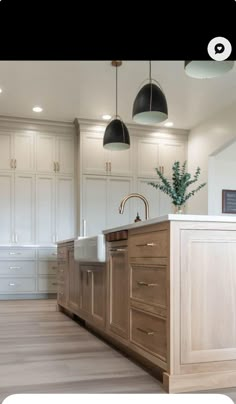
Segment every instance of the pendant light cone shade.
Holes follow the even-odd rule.
[[[188,76],[194,78],[204,79],[208,78],[212,78],[220,76],[225,73],[226,73],[232,69],[234,65],[234,61],[229,60],[219,61],[212,60],[209,60],[205,61],[185,61],[184,66],[185,71]]]
[[[130,139],[128,130],[126,126],[121,120],[116,118],[111,121],[106,128],[104,135],[103,142],[104,149],[105,148],[111,150],[124,150],[129,148],[130,146]]]
[[[162,122],[168,118],[168,111],[167,102],[164,94],[162,90],[159,85],[155,84],[151,76],[151,61],[149,61],[149,82],[142,87],[138,93],[134,101],[132,115],[134,121],[138,123],[145,124],[154,124]]]
[[[112,65],[116,67],[116,113],[115,117],[106,127],[103,139],[103,146],[105,149],[112,150],[125,150],[130,148],[130,138],[128,130],[126,126],[117,114],[118,95],[117,86],[117,68],[123,63],[120,61],[112,61]]]
[[[168,111],[167,102],[164,94],[160,88],[156,84],[152,83],[147,83],[149,84],[144,85],[138,93],[135,99],[133,106],[133,111],[132,115],[135,122],[143,124],[153,124],[162,122],[168,118]]]

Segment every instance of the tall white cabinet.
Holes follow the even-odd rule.
[[[80,158],[80,234],[83,234],[83,223],[86,223],[86,234],[90,236],[95,235],[106,229],[132,223],[138,212],[142,219],[145,220],[144,203],[138,199],[134,198],[127,200],[123,214],[119,214],[119,205],[124,196],[134,192],[140,193],[146,197],[150,206],[150,218],[172,213],[171,201],[169,197],[147,184],[151,181],[159,181],[155,168],[157,167],[170,179],[172,175],[171,168],[175,160],[182,162],[186,159],[187,131],[175,130],[168,131],[157,128],[145,128],[139,125],[128,125],[131,141],[131,149],[124,151],[109,151],[103,148],[103,135],[105,127],[94,125],[81,121],[80,126],[79,154]]]
[[[16,297],[20,291],[29,294],[38,295],[56,292],[56,242],[63,239],[74,238],[77,232],[76,225],[76,169],[77,143],[75,129],[73,124],[65,124],[28,120],[0,120],[0,250],[5,248],[6,253],[4,257],[0,257],[0,263],[5,269],[0,275],[0,282],[8,287],[5,292],[1,288],[1,292],[5,297],[6,293]],[[14,266],[14,282],[11,277],[9,282],[5,279],[13,274],[12,265],[8,265],[7,257],[12,258],[11,253],[24,257],[28,250],[34,252],[26,266],[30,270],[24,271],[22,262]],[[54,261],[52,265],[50,254],[53,254]],[[18,274],[21,279],[18,283]]]

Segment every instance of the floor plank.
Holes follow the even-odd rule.
[[[0,302],[0,322],[1,326],[0,337],[0,402],[10,394],[25,393],[153,393],[161,394],[165,393],[160,382],[128,358],[92,334],[61,312],[56,311],[56,300],[40,300],[38,301],[18,301]],[[236,388],[209,391],[207,393],[227,394],[236,404]]]

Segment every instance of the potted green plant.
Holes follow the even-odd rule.
[[[176,161],[172,167],[173,174],[172,175],[172,182],[167,179],[158,168],[155,169],[161,181],[160,183],[151,182],[147,183],[167,194],[172,200],[172,202],[175,207],[175,213],[183,213],[183,207],[186,201],[197,192],[206,185],[206,183],[202,183],[195,189],[188,192],[188,187],[198,181],[200,173],[200,167],[197,167],[192,179],[190,173],[186,172],[186,168],[187,160],[180,167],[180,162]]]

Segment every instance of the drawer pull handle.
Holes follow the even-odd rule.
[[[155,283],[149,283],[141,281],[137,281],[137,284],[141,286],[154,287],[158,285]]]
[[[53,286],[57,286],[57,283],[52,283]]]
[[[16,284],[11,282],[10,284],[9,282],[9,286],[16,286]]]
[[[149,336],[154,335],[154,332],[153,331],[149,331],[138,327],[137,330]]]
[[[124,252],[127,250],[124,248],[113,248],[109,251],[114,252]]]
[[[156,244],[152,242],[151,243],[141,244],[135,245],[138,247],[152,247],[156,246]]]
[[[59,292],[59,295],[63,296],[65,294],[63,292]]]
[[[21,269],[21,267],[19,266],[10,266],[9,269],[13,269],[11,270],[17,269]]]
[[[19,252],[9,252],[9,255],[21,255],[21,253]]]
[[[54,270],[58,269],[57,268],[57,266],[52,266],[51,268]]]

